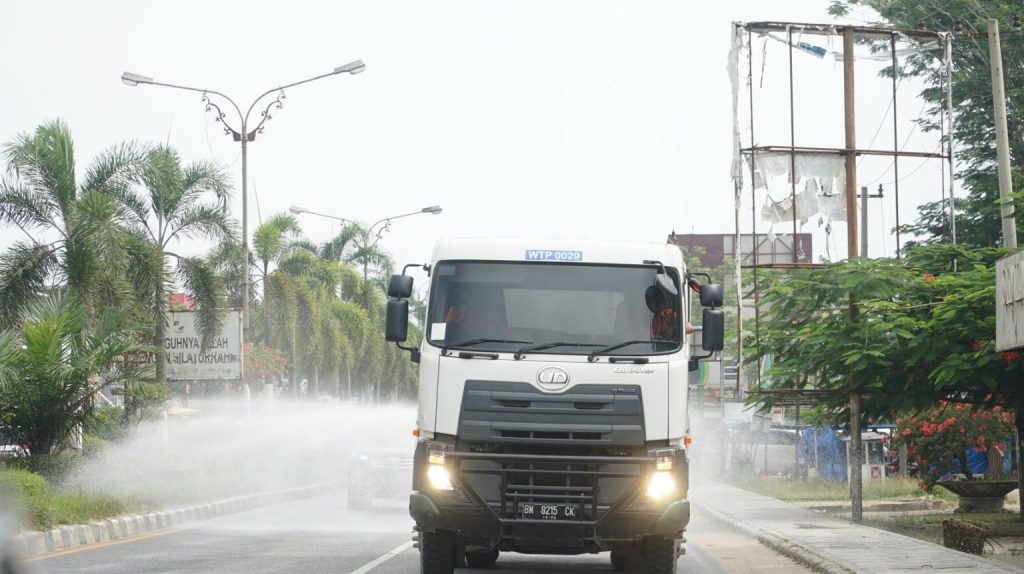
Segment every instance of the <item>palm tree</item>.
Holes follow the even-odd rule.
[[[123,212],[110,195],[123,192],[138,180],[145,157],[142,149],[131,142],[108,147],[87,169],[81,182],[77,178],[73,138],[66,124],[58,119],[39,125],[34,132],[19,135],[3,148],[8,174],[0,183],[0,223],[15,226],[25,233],[26,239],[17,242],[0,257],[0,327],[12,325],[21,311],[38,295],[49,292],[57,285],[75,294],[89,317],[94,317],[103,309],[129,307],[132,293],[125,274],[130,264],[127,255],[130,239],[123,229]]]
[[[350,264],[360,269],[362,273],[362,299],[368,306],[371,296],[370,291],[375,285],[383,287],[383,281],[393,270],[394,264],[389,254],[378,245],[379,237],[373,234],[367,226],[358,222],[353,222],[344,226],[336,237],[321,247],[321,257],[327,259]],[[372,282],[369,274],[372,269],[374,277]]]
[[[115,189],[108,191],[124,208],[130,225],[135,235],[143,240],[133,253],[142,253],[131,267],[130,277],[147,316],[154,324],[153,336],[155,345],[162,346],[169,317],[169,295],[176,279],[195,302],[198,331],[202,340],[201,347],[205,349],[209,341],[220,332],[223,321],[223,285],[221,279],[210,265],[201,258],[184,256],[171,250],[173,243],[184,238],[224,239],[231,237],[236,229],[226,210],[230,195],[229,180],[224,170],[213,162],[199,161],[183,166],[178,153],[168,146],[158,146],[148,150],[140,178],[144,186]],[[159,351],[156,362],[156,378],[158,383],[166,383],[166,356]]]
[[[266,278],[269,273],[269,267],[272,262],[276,262],[288,253],[294,242],[302,233],[297,219],[291,214],[282,213],[274,215],[257,227],[253,234],[253,251],[263,277]]]
[[[123,314],[109,308],[100,314],[92,328],[86,311],[73,295],[35,299],[20,315],[22,326],[0,337],[0,419],[6,418],[17,439],[29,445],[33,453],[48,454],[64,449],[90,414],[97,391],[108,386],[124,386],[128,389],[152,376],[152,365],[144,361],[129,360],[149,353],[153,349],[141,343]]]

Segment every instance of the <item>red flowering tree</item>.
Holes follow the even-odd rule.
[[[896,439],[908,443],[908,454],[918,462],[922,479],[922,488],[929,489],[945,476],[962,474],[968,480],[973,479],[967,460],[968,449],[974,448],[983,453],[990,449],[1005,450],[1005,442],[1013,439],[1013,419],[1010,413],[998,406],[987,408],[974,408],[969,405],[944,402],[919,414],[897,419]]]
[[[265,381],[283,376],[286,372],[287,360],[280,351],[266,346],[256,346],[244,345],[243,350],[245,375],[247,383],[251,385],[258,381]]]

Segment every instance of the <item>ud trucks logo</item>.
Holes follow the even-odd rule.
[[[648,367],[616,367],[613,371],[613,373],[618,374],[650,374],[655,372],[655,369]]]
[[[569,379],[569,375],[567,371],[560,367],[547,367],[539,371],[537,377],[538,382],[543,389],[548,390],[560,390],[567,386]]]

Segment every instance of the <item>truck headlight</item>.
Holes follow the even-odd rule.
[[[441,464],[428,464],[427,477],[430,484],[434,489],[439,490],[451,491],[454,490],[453,486],[450,480],[449,474],[446,468]]]
[[[676,488],[675,480],[671,472],[664,471],[660,471],[653,474],[648,481],[646,495],[651,498],[657,500],[663,499],[675,492]]]

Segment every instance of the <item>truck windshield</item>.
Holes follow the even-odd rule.
[[[640,355],[672,352],[680,347],[683,317],[679,298],[665,297],[653,287],[657,269],[652,266],[599,265],[544,263],[450,261],[438,263],[434,268],[427,324],[427,339],[435,346],[452,348],[471,343],[473,350],[513,352],[528,344],[533,347],[543,346],[546,354],[588,354],[596,348],[635,341],[615,351],[615,355]],[[678,286],[679,275],[670,268],[669,273]]]

